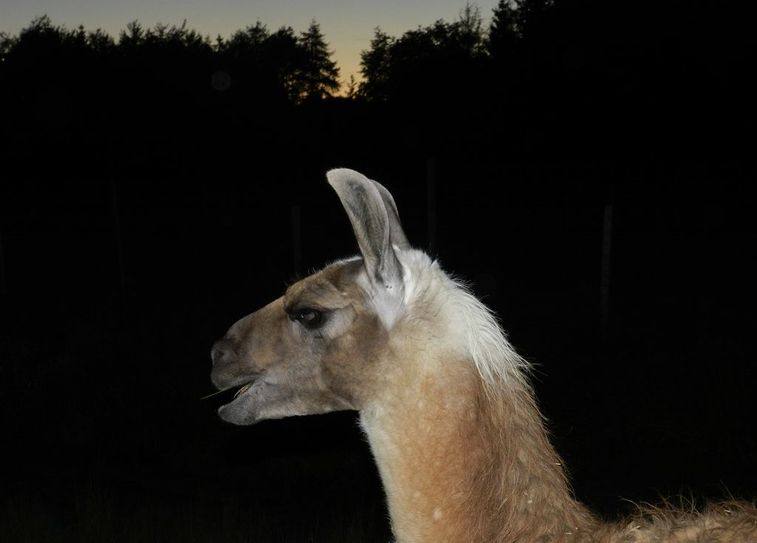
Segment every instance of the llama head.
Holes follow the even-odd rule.
[[[328,181],[337,193],[348,215],[360,249],[361,257],[340,261],[290,286],[283,296],[235,323],[213,347],[211,381],[220,390],[241,387],[232,401],[219,409],[220,418],[236,424],[251,424],[261,420],[362,408],[380,383],[389,334],[405,310],[403,268],[396,253],[410,248],[401,227],[393,198],[383,186],[352,170],[338,169],[327,172]]]

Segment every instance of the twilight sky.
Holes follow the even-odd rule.
[[[397,36],[408,30],[433,23],[437,19],[454,20],[466,4],[464,0],[128,0],[0,0],[0,31],[15,35],[35,17],[47,13],[54,23],[76,28],[80,24],[90,30],[101,28],[115,36],[131,21],[136,19],[147,27],[159,22],[178,25],[186,18],[188,26],[212,38],[219,34],[226,37],[234,31],[260,20],[272,30],[284,25],[291,26],[298,32],[304,30],[312,19],[318,21],[340,67],[343,81],[348,80],[350,74],[358,75],[360,51],[367,49],[375,27],[379,26],[387,33]],[[479,6],[484,21],[487,25],[497,0],[477,0],[471,4]]]

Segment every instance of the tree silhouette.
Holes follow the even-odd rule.
[[[361,73],[364,79],[359,88],[359,94],[369,100],[386,101],[391,93],[389,86],[391,77],[392,63],[392,48],[396,40],[384,32],[380,28],[376,28],[368,50],[361,51]]]
[[[544,31],[545,18],[554,12],[556,5],[554,0],[516,0],[517,10],[515,11],[516,17],[516,28],[520,34],[526,37]]]
[[[368,48],[361,53],[361,82],[347,82],[346,97],[359,100],[366,111],[387,111],[424,129],[411,127],[417,141],[428,133],[430,141],[444,133],[486,140],[485,134],[498,131],[491,140],[516,144],[518,149],[542,152],[545,148],[564,157],[588,147],[610,153],[642,144],[663,148],[664,141],[695,144],[703,126],[726,126],[725,118],[749,118],[742,113],[751,107],[745,70],[753,50],[748,31],[728,31],[736,16],[719,12],[717,25],[703,25],[706,9],[694,6],[681,12],[664,3],[651,12],[635,9],[629,2],[607,4],[597,0],[500,0],[493,11],[491,25],[484,29],[478,9],[467,3],[453,22],[441,21],[393,37],[377,28]],[[197,134],[207,125],[214,128],[206,133],[249,127],[246,136],[267,142],[264,133],[282,133],[282,115],[300,116],[298,105],[328,102],[339,90],[339,72],[321,28],[314,20],[303,33],[286,26],[272,31],[259,21],[227,37],[211,40],[184,24],[146,27],[134,20],[114,39],[100,30],[65,29],[44,16],[34,20],[16,36],[0,35],[0,93],[5,104],[11,104],[3,128],[6,149],[15,149],[18,157],[30,156],[35,146],[70,160],[77,152],[70,134],[81,133],[80,141],[97,147],[116,137],[119,145],[109,144],[127,163],[148,165],[147,149],[182,149],[209,143]],[[645,125],[663,120],[667,129],[640,137]],[[709,36],[706,52],[695,45],[699,35]],[[716,114],[711,104],[718,103],[730,112],[728,116]],[[138,126],[158,127],[137,136]],[[177,160],[166,151],[165,164]]]
[[[355,77],[352,73],[346,85],[345,91],[345,95],[347,98],[354,99],[358,98],[359,94],[359,86]]]
[[[288,27],[283,27],[272,34],[265,25],[259,21],[234,33],[227,42],[219,38],[216,45],[217,65],[228,73],[235,96],[246,96],[254,101],[265,100],[277,104],[288,100],[288,82],[294,71],[295,59],[298,53],[294,31]]]
[[[15,43],[12,37],[3,32],[0,32],[0,61],[4,60],[6,56]]]
[[[298,100],[310,100],[331,97],[339,88],[339,69],[331,57],[332,53],[329,49],[319,25],[316,21],[312,21],[308,29],[300,34],[298,43],[302,50],[302,59],[295,78],[293,87],[294,95]]]
[[[497,61],[505,62],[513,57],[520,35],[518,23],[519,16],[518,5],[515,0],[500,0],[494,9],[486,42],[486,47],[490,56]]]
[[[301,97],[300,92],[299,74],[302,61],[302,50],[294,30],[290,27],[282,27],[271,35],[264,44],[263,55],[265,70],[275,77],[276,84],[281,88],[283,98],[291,103],[297,103]]]
[[[135,46],[140,44],[144,41],[145,33],[143,27],[137,20],[127,23],[126,29],[121,31],[119,35],[119,47],[125,48]]]
[[[234,139],[260,151],[272,142],[271,133],[283,134],[289,125],[281,122],[298,103],[329,98],[338,90],[337,69],[316,22],[300,35],[288,26],[271,33],[260,21],[233,34],[230,38],[211,40],[183,24],[146,27],[134,20],[115,39],[98,29],[89,33],[82,26],[72,30],[56,25],[45,15],[34,20],[16,36],[0,36],[0,97],[3,103],[16,105],[7,109],[0,135],[3,158],[9,169],[41,153],[46,155],[45,168],[57,167],[61,176],[66,164],[80,172],[119,171],[123,175],[148,169],[154,172],[179,172],[200,160],[225,140],[217,134],[238,134],[245,127],[244,138]]]
[[[480,15],[476,9],[469,5],[462,11],[459,19],[451,23],[440,20],[431,25],[406,32],[399,38],[390,37],[377,28],[370,48],[361,55],[361,70],[364,77],[361,92],[367,99],[377,101],[426,102],[432,107],[445,103],[465,103],[470,88],[475,85],[481,74],[482,62],[486,54],[484,36]]]
[[[450,27],[453,32],[457,34],[457,40],[462,48],[467,51],[472,58],[482,54],[485,41],[482,18],[480,13],[480,9],[475,5],[468,2],[461,11],[457,22]]]

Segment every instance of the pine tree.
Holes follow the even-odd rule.
[[[516,0],[517,8],[517,28],[520,35],[527,39],[535,35],[541,34],[545,31],[543,25],[549,14],[554,7],[554,0]]]
[[[14,46],[15,42],[14,38],[5,33],[0,32],[0,62],[4,61],[8,54]]]
[[[360,94],[370,100],[386,100],[389,93],[388,85],[390,78],[390,70],[392,66],[392,57],[391,50],[396,40],[384,32],[380,28],[376,28],[368,50],[361,52],[361,73],[364,81],[360,84]]]
[[[489,34],[486,46],[489,53],[494,60],[500,60],[508,58],[512,56],[518,40],[520,36],[519,21],[518,4],[515,0],[500,0],[494,10],[490,27]]]
[[[299,36],[298,43],[302,53],[302,57],[297,72],[298,79],[296,87],[294,88],[295,94],[294,98],[299,101],[331,97],[339,88],[339,70],[335,61],[331,59],[332,53],[328,47],[319,25],[316,21],[312,21],[308,29]]]
[[[145,37],[145,32],[142,26],[138,21],[135,20],[130,22],[126,25],[126,30],[122,30],[120,33],[118,44],[121,49],[125,50],[134,48],[143,44]]]
[[[463,49],[471,56],[477,55],[480,51],[483,40],[483,25],[480,10],[477,6],[468,2],[465,7],[461,10],[458,20],[453,24],[451,28],[456,31],[458,40]]]
[[[355,74],[351,74],[347,84],[345,92],[345,96],[350,99],[354,99],[358,97],[359,93],[359,85],[354,75]]]

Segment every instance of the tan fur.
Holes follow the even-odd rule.
[[[711,506],[701,513],[664,508],[642,510],[636,517],[619,523],[603,523],[572,497],[561,462],[550,442],[527,378],[526,363],[514,352],[488,311],[421,251],[395,249],[391,289],[379,272],[387,249],[384,243],[372,254],[375,266],[371,271],[361,259],[337,262],[289,287],[284,296],[236,323],[214,347],[212,380],[220,390],[244,385],[233,401],[218,410],[222,418],[236,424],[252,424],[260,420],[349,409],[358,410],[385,488],[394,533],[399,543],[757,543],[757,509],[751,504],[733,502]],[[383,229],[376,197],[394,205],[384,188],[381,192],[358,191],[351,218],[360,221],[361,198],[374,198],[370,228],[355,228],[365,236]],[[297,320],[296,315],[304,307],[324,314],[323,324],[312,329]],[[396,231],[400,224],[385,213],[383,217]]]
[[[570,499],[559,461],[547,442],[537,413],[530,409],[530,397],[526,391],[520,391],[517,398],[501,396],[493,400],[485,391],[470,362],[463,360],[449,360],[440,365],[443,375],[417,375],[405,384],[407,392],[381,404],[381,413],[366,412],[363,416],[387,492],[394,531],[401,542],[454,542],[545,541],[554,536],[553,540],[577,541],[595,522],[582,507]]]
[[[637,517],[616,523],[603,523],[572,497],[560,459],[549,442],[541,417],[529,389],[518,384],[495,395],[485,389],[469,361],[449,360],[437,365],[442,375],[406,376],[402,387],[405,393],[382,403],[380,412],[363,414],[388,498],[393,528],[399,543],[442,542],[492,543],[519,542],[671,543],[745,543],[757,541],[757,509],[750,504],[734,502],[720,506],[711,506],[702,514],[669,509],[645,509]]]
[[[640,508],[638,515],[626,521],[604,525],[599,528],[596,535],[596,541],[604,543],[754,543],[757,539],[757,507],[750,503],[731,501],[722,503],[708,505],[704,511],[676,509],[668,506]]]

